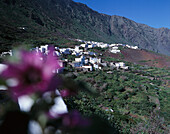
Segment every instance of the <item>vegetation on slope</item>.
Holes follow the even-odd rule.
[[[168,88],[166,81],[170,73],[168,70],[142,66],[136,65],[131,64],[131,70],[126,72],[122,70],[113,70],[112,74],[108,74],[106,70],[102,71],[88,72],[84,73],[80,72],[75,80],[85,81],[89,88],[97,90],[100,94],[99,96],[95,97],[82,92],[76,97],[73,97],[65,101],[70,102],[70,109],[77,109],[85,115],[88,116],[97,115],[101,117],[109,122],[109,124],[115,125],[124,133],[152,133],[168,133],[168,126],[170,119],[169,112],[169,102],[168,104],[170,98],[169,94],[170,88]]]

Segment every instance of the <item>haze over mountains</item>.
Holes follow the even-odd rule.
[[[132,45],[137,45],[142,48],[164,54],[170,55],[170,29],[164,28],[156,29],[143,24],[140,24],[133,21],[124,17],[116,16],[111,16],[99,13],[89,8],[85,5],[80,3],[73,2],[72,0],[0,0],[0,47],[13,44],[17,42],[21,42],[27,39],[36,39],[41,37],[52,36],[56,36],[64,38],[78,38],[86,40],[90,40],[101,41],[111,43],[126,43]],[[21,29],[23,27],[26,29]]]

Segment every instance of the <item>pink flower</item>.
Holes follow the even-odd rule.
[[[7,79],[14,79],[18,84],[14,86],[9,87],[9,88],[11,92],[14,97],[18,97],[26,94],[30,94],[34,92],[44,92],[48,89],[50,82],[54,75],[53,70],[59,69],[60,67],[56,57],[53,56],[53,51],[50,51],[49,55],[42,59],[42,55],[40,53],[24,51],[25,50],[21,51],[20,51],[18,56],[19,56],[20,59],[19,62],[15,63],[7,63],[8,67],[3,73],[2,71],[2,77],[6,78]]]
[[[61,115],[62,119],[62,124],[64,127],[71,128],[71,129],[77,127],[86,127],[90,125],[90,121],[88,119],[84,119],[77,110],[76,110],[72,111],[72,112]]]
[[[63,97],[67,97],[76,95],[77,93],[78,92],[74,91],[68,89],[64,89],[60,91],[61,96]]]

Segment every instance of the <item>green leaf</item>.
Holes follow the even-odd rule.
[[[43,130],[46,126],[46,124],[48,120],[46,115],[43,113],[39,115],[38,120],[39,123]]]

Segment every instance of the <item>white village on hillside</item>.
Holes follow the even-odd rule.
[[[62,57],[60,61],[60,63],[63,68],[69,66],[76,69],[76,70],[83,71],[88,71],[101,70],[105,67],[109,67],[113,68],[120,69],[128,70],[129,67],[124,64],[126,63],[122,62],[103,62],[101,57],[102,55],[103,54],[98,54],[94,52],[93,51],[94,48],[105,48],[109,49],[109,52],[114,54],[121,53],[121,51],[119,48],[120,46],[132,49],[139,49],[138,46],[133,46],[122,44],[109,44],[101,42],[89,41],[84,41],[79,39],[75,39],[75,41],[81,42],[81,44],[76,46],[72,48],[63,48],[55,47],[54,56]],[[31,49],[38,52],[42,52],[43,54],[48,55],[48,49],[49,45],[45,45],[43,46],[38,47]],[[12,56],[12,50],[8,51],[10,52],[3,52],[0,56],[2,57],[8,55]],[[67,59],[68,54],[69,55],[71,55],[75,57],[72,61]]]

